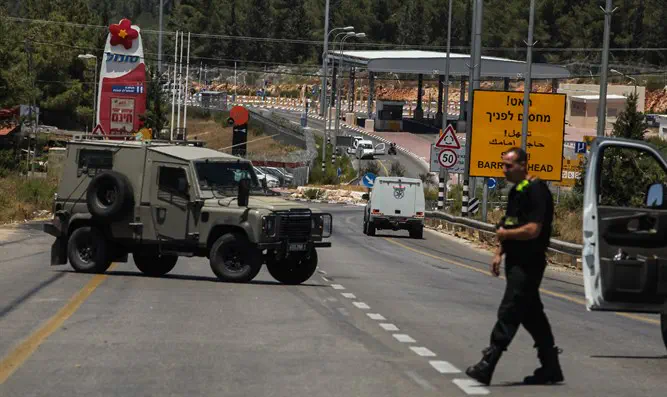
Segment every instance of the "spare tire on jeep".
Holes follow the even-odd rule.
[[[126,215],[134,204],[134,198],[131,184],[128,178],[123,174],[113,171],[105,171],[95,176],[89,184],[86,198],[88,210],[93,217],[101,218],[107,220],[116,220]]]

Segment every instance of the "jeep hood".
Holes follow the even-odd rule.
[[[254,196],[250,196],[248,202],[248,208],[253,209],[264,209],[272,211],[283,210],[287,210],[293,208],[309,208],[302,204],[286,200],[282,198],[276,197]],[[236,199],[232,198],[224,198],[222,199],[209,199],[205,201],[205,206],[210,207],[234,207],[239,208]],[[317,210],[313,209],[313,212],[318,212]]]

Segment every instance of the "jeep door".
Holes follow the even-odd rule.
[[[156,179],[151,188],[151,202],[153,223],[159,240],[176,240],[173,242],[182,242],[186,239],[191,197],[193,190],[188,166],[184,165],[169,163],[153,162],[152,176]]]
[[[661,185],[667,181],[667,162],[655,148],[642,142],[613,138],[599,138],[594,141],[589,155],[585,178],[582,260],[587,310],[604,311],[662,313],[667,295],[667,208]],[[662,193],[659,197],[655,194],[658,189]],[[661,186],[651,186],[657,183]]]

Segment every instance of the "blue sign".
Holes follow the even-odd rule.
[[[337,176],[338,176],[340,177],[342,173],[342,171],[340,167],[338,167],[337,170]]]
[[[586,152],[587,146],[586,142],[575,142],[575,153],[577,154],[581,153],[585,154]]]
[[[142,85],[134,86],[117,85],[113,85],[112,88],[112,92],[114,93],[135,94],[140,94],[144,93],[144,88]]]
[[[375,174],[369,172],[362,177],[362,184],[366,187],[370,188],[373,187],[376,176]]]
[[[107,55],[106,59],[106,62],[110,62],[131,63],[136,63],[140,61],[140,57],[138,56],[127,55],[119,54],[109,52],[105,54]]]
[[[495,189],[497,182],[495,178],[489,178],[487,181],[487,185],[489,189]]]

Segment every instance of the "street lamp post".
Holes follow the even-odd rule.
[[[341,30],[348,32],[354,29],[353,25],[340,28],[335,28],[331,30],[325,35],[324,40],[324,49],[322,58],[323,58],[322,62],[323,72],[321,92],[320,109],[322,117],[323,116],[327,103],[326,99],[328,71],[328,41],[329,37],[333,32]],[[329,14],[329,0],[326,1],[325,32],[328,28]]]
[[[606,109],[607,85],[608,63],[609,48],[611,21],[611,16],[616,9],[612,9],[612,0],[606,0],[606,6],[603,10],[605,15],[604,24],[603,49],[602,54],[602,67],[600,75],[600,89],[598,113],[597,136],[605,136],[606,118]]]
[[[98,62],[96,56],[91,54],[82,54],[77,57],[81,59],[91,59],[91,58],[95,60],[94,81],[93,106],[94,116],[94,127],[96,127],[98,123],[97,99],[97,68]]]

